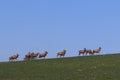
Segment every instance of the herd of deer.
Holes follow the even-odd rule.
[[[84,55],[91,54],[89,55],[94,55],[96,53],[100,53],[100,52],[102,48],[100,46],[98,49],[94,49],[94,50],[84,48],[83,50],[79,50],[79,55],[83,54]]]
[[[32,52],[33,53],[29,52],[29,53],[25,55],[24,60],[28,60],[38,58],[36,57],[42,58],[43,56],[44,60],[48,53],[47,51],[46,51],[43,53],[38,53],[40,52],[36,53]],[[100,53],[101,49],[101,47],[97,48],[99,49],[95,49],[93,50],[84,48],[83,50],[79,50],[79,54],[77,55],[82,55],[80,54],[84,55],[88,55],[86,54],[93,55],[96,53]],[[65,56],[66,52],[66,50],[64,50],[62,51],[57,53],[57,59],[60,55],[60,58]],[[12,61],[17,60],[18,56],[19,58],[19,54],[15,54],[17,55],[14,55],[10,57],[9,56],[9,61]]]

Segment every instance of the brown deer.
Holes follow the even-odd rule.
[[[24,60],[29,60],[33,58],[32,55],[34,54],[30,52],[29,51],[27,55],[26,53]]]
[[[43,53],[39,54],[39,58],[45,57],[44,58],[44,60],[47,55],[49,53],[46,51]]]
[[[93,50],[93,54],[98,53],[99,54],[102,48],[100,46],[98,49],[95,49]]]
[[[86,49],[86,55],[89,54],[90,55],[94,55],[92,50],[90,49]]]
[[[66,50],[61,51],[63,52],[58,52],[57,55],[57,59],[58,57],[59,55],[61,59],[62,55],[64,57],[66,53]]]
[[[38,57],[39,53],[34,54],[36,53],[34,53],[32,56],[34,59]]]
[[[9,61],[17,60],[17,59],[19,56],[19,54],[17,54],[9,57]]]
[[[84,55],[86,51],[86,48],[82,49],[84,50],[79,50],[79,55],[83,54]]]

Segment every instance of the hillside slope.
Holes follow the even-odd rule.
[[[27,61],[13,62],[4,62],[0,63],[0,80],[120,80],[120,54],[116,54],[112,55],[108,55],[94,56],[76,57],[70,58],[54,59],[38,60]]]

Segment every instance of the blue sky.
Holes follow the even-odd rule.
[[[9,56],[19,53],[20,55],[19,59],[17,60],[21,60],[25,57],[23,56],[29,52],[29,51],[34,52],[44,52],[46,49],[49,53],[47,57],[48,58],[54,58],[56,57],[56,53],[66,48],[67,52],[66,56],[77,56],[78,54],[78,50],[85,48],[94,49],[98,48],[100,46],[102,47],[102,51],[101,54],[110,53],[116,53],[120,52],[120,43],[119,45],[120,37],[119,38],[120,30],[120,1],[118,0],[83,0],[51,0],[1,0],[0,3],[0,38],[0,61],[8,61]]]

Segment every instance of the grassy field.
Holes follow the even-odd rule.
[[[0,65],[0,80],[120,80],[120,54],[116,54],[112,55],[112,54],[110,55],[92,56],[77,57],[69,58],[55,59],[37,60],[27,61],[9,62],[1,62]]]

